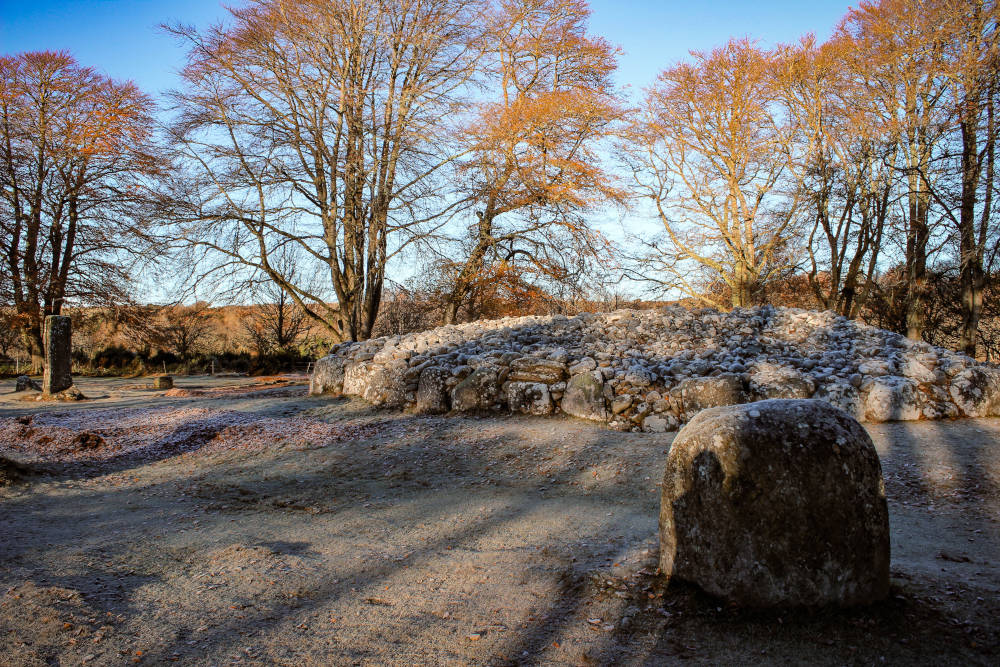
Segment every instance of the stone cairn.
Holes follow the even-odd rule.
[[[501,411],[540,415],[560,413],[608,423],[612,428],[661,432],[676,429],[703,409],[775,398],[815,398],[840,408],[862,422],[1000,416],[1000,368],[976,362],[965,355],[919,342],[830,313],[767,306],[724,313],[709,309],[691,310],[674,306],[653,310],[620,310],[613,313],[518,317],[441,327],[423,332],[339,345],[317,362],[309,393],[359,396],[375,405],[410,409],[418,413]]]

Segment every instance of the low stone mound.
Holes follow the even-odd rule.
[[[684,427],[672,443],[663,479],[660,521],[660,566],[665,575],[694,583],[708,592],[735,604],[758,607],[868,604],[888,595],[890,553],[888,513],[880,462],[873,443],[864,428],[846,413],[818,400],[780,399],[704,410]]]
[[[613,428],[654,431],[674,430],[705,408],[773,398],[815,398],[839,407],[862,422],[1000,416],[1000,368],[978,363],[964,355],[920,342],[830,313],[767,306],[726,312],[668,307],[655,310],[622,310],[611,313],[510,318],[441,327],[428,331],[335,346],[330,354],[317,362],[309,393],[359,396],[376,405],[406,408],[423,413],[478,410],[543,414],[561,413],[610,423]]]

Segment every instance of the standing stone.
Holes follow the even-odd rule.
[[[164,374],[154,377],[153,388],[159,390],[170,390],[174,385],[172,376]]]
[[[752,607],[842,605],[865,604],[884,598],[888,591],[890,552],[887,504],[879,457],[865,429],[848,414],[820,400],[770,400],[748,404],[707,409],[699,413],[673,440],[663,481],[660,520],[661,567],[666,576],[686,580],[727,601]]]
[[[71,374],[71,337],[72,331],[71,320],[69,316],[50,315],[45,318],[45,364],[42,389],[45,394],[55,394],[63,391],[72,386],[73,382]]]

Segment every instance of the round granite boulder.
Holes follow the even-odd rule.
[[[703,410],[677,434],[668,457],[664,478],[660,519],[661,567],[665,575],[694,583],[709,593],[739,605],[755,607],[782,607],[866,604],[887,596],[890,554],[887,506],[880,462],[871,439],[861,425],[846,413],[819,400],[795,399],[765,401]]]

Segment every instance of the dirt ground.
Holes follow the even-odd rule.
[[[428,418],[371,409],[361,402],[306,397],[301,381],[185,378],[172,396],[133,381],[81,382],[84,393],[106,398],[71,404],[28,404],[0,382],[0,454],[29,467],[26,477],[0,488],[0,661],[3,665],[154,664],[228,665],[539,664],[999,664],[1000,649],[1000,420],[884,424],[868,427],[882,458],[889,499],[892,539],[892,596],[881,604],[853,610],[769,612],[733,610],[681,583],[666,587],[656,574],[659,483],[672,435],[624,434],[566,418]]]

